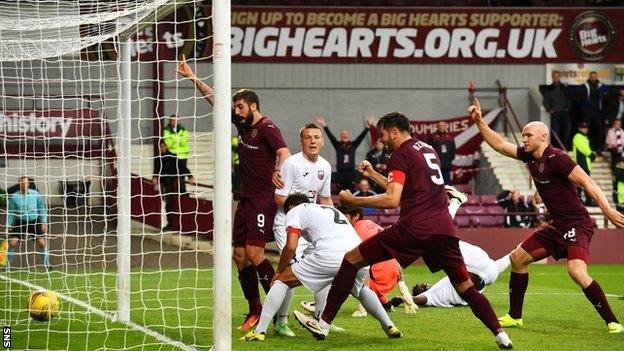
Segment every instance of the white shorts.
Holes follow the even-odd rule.
[[[280,254],[281,254],[286,243],[287,238],[286,227],[276,225],[273,230],[275,241],[278,248]],[[301,260],[304,255],[312,250],[313,245],[306,240],[300,236],[294,258],[296,261]]]
[[[295,276],[300,281],[302,285],[315,294],[327,286],[331,284],[339,269],[345,255],[346,251],[332,252],[320,252],[312,251],[304,256],[302,259],[292,264],[291,268]],[[352,292],[357,298],[361,289],[368,274],[369,267],[364,267],[358,271]]]

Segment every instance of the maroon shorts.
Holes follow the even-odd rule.
[[[233,244],[235,247],[252,246],[264,247],[266,243],[274,240],[272,231],[275,216],[277,211],[277,206],[273,197],[268,197],[264,198],[241,198],[239,202],[234,216],[233,235]]]
[[[571,226],[565,229],[561,229],[551,223],[545,227],[540,229],[535,232],[521,244],[521,247],[531,255],[535,260],[539,260],[551,256],[557,260],[562,258],[575,259],[581,259],[587,262],[589,246],[593,233],[593,229],[590,225],[584,224],[579,224]],[[570,247],[573,254],[570,254]]]
[[[400,228],[395,224],[359,244],[359,250],[363,258],[370,264],[379,262],[394,258],[404,267],[408,266],[421,256],[432,273],[443,269],[454,285],[467,281],[469,277],[459,247],[459,239],[453,236],[442,234],[415,236]]]

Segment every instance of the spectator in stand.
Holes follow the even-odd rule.
[[[604,149],[605,131],[605,125],[608,125],[608,118],[603,117],[604,95],[612,89],[599,81],[597,72],[591,71],[586,83],[581,87],[582,95],[582,108],[584,120],[590,131],[589,139],[591,143],[591,149],[600,153]]]
[[[570,146],[571,122],[569,112],[571,101],[565,85],[560,80],[560,73],[557,71],[553,71],[552,76],[552,83],[549,88],[544,94],[543,105],[547,112],[548,111],[551,117],[551,131],[553,132],[560,138],[563,145],[559,145],[562,150],[564,150]]]
[[[590,142],[588,136],[588,127],[586,123],[582,122],[578,127],[578,131],[575,135],[572,142],[572,156],[575,162],[589,175],[592,167],[592,162],[597,157],[590,147]],[[581,196],[584,192],[583,188],[578,187],[579,195],[584,202],[585,206],[593,206],[594,204],[590,197],[585,192],[585,197]]]
[[[389,154],[385,148],[384,144],[378,139],[373,149],[368,152],[366,156],[366,160],[371,163],[375,171],[376,171],[385,177],[387,175],[387,171],[386,171]],[[386,191],[382,187],[376,184],[373,186],[373,190],[378,193],[382,193]]]
[[[377,194],[378,193],[371,189],[370,183],[369,182],[366,178],[362,178],[358,183],[358,190],[353,193],[353,196],[358,197],[365,197],[377,195]],[[362,208],[364,214],[366,215],[370,214],[374,212],[374,209],[370,208]]]
[[[624,159],[619,158],[614,169],[615,187],[614,188],[614,200],[616,204],[616,207],[619,212],[624,212]]]
[[[184,182],[184,178],[179,175],[178,168],[178,160],[176,156],[169,152],[165,143],[162,139],[159,143],[159,154],[154,161],[154,169],[152,181],[153,185],[158,186],[165,199],[165,208],[167,223],[162,229],[162,231],[170,231],[173,229],[172,224],[174,223],[175,215],[175,209],[174,204],[177,198],[180,194],[180,185]]]
[[[326,132],[336,152],[336,163],[338,186],[338,191],[345,190],[353,190],[353,188],[355,177],[355,154],[358,147],[365,137],[371,127],[375,125],[375,117],[370,117],[367,119],[366,126],[356,139],[352,141],[350,139],[350,135],[348,130],[342,130],[340,134],[340,140],[337,140],[328,127],[324,116],[316,116],[316,121]]]
[[[526,228],[531,227],[532,222],[532,218],[528,213],[532,212],[516,188],[510,191],[506,190],[500,193],[497,197],[497,201],[504,209],[506,213],[514,213],[511,215],[505,215],[504,227],[508,228],[513,227]]]
[[[190,184],[195,184],[195,180],[187,166],[188,159],[190,155],[189,136],[188,130],[180,123],[176,115],[170,115],[168,125],[163,128],[163,140],[169,152],[177,157],[177,165],[179,174],[184,180],[187,176]],[[183,195],[187,194],[186,189],[185,181],[183,180],[180,185],[180,193]]]
[[[438,123],[436,132],[431,135],[429,143],[435,150],[437,153],[440,161],[442,174],[445,185],[451,185],[452,183],[451,177],[452,163],[456,155],[456,147],[454,139],[448,132],[448,123],[444,121],[439,121]]]
[[[529,204],[529,209],[534,213],[539,213],[534,217],[533,226],[541,228],[546,226],[550,220],[550,216],[547,214],[547,210],[539,192],[536,191],[533,196]]]
[[[621,119],[615,119],[612,123],[612,127],[608,130],[606,138],[606,143],[611,155],[611,170],[613,171],[616,163],[618,159],[622,157],[624,150],[624,131],[621,127]]]
[[[611,115],[609,116],[611,120],[617,120],[615,119],[621,120],[624,116],[624,87],[619,90],[618,96],[618,100],[614,107],[615,107]]]

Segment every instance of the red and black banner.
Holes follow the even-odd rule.
[[[441,119],[427,121],[417,120],[410,120],[411,135],[423,141],[428,142],[432,134],[436,132],[438,122],[441,120],[447,122],[449,127],[448,134],[454,138],[456,149],[456,156],[453,162],[453,183],[466,183],[474,174],[475,166],[475,162],[480,156],[478,151],[483,139],[477,127],[468,115]],[[490,111],[484,111],[484,118],[490,127],[494,128],[499,117],[505,108],[498,108]],[[373,145],[377,140],[378,136],[378,132],[376,128],[371,128],[371,137]]]
[[[624,43],[618,30],[624,26],[624,9],[514,8],[421,8],[291,7],[243,7],[232,7],[232,53],[234,62],[297,63],[464,63],[481,64],[494,63],[617,62],[624,62]],[[200,8],[193,11],[188,8],[182,8],[154,26],[146,28],[134,38],[133,58],[143,60],[172,59],[182,54],[188,57],[209,58],[212,50],[210,8]]]

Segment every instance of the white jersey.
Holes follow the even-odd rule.
[[[293,208],[288,212],[286,220],[286,227],[300,230],[301,236],[312,245],[302,258],[298,260],[291,265],[292,272],[302,285],[315,294],[331,284],[339,269],[343,260],[345,253],[360,244],[361,240],[352,226],[344,215],[333,207],[309,203],[305,203]],[[352,294],[357,297],[368,273],[368,266],[358,271],[352,290]]]
[[[478,247],[460,240],[459,243],[460,250],[463,257],[468,272],[478,275],[483,280],[485,285],[490,285],[495,282],[499,274],[498,267],[495,261],[492,260],[485,251]],[[426,306],[438,307],[445,307],[464,306],[468,304],[458,295],[448,277],[445,277],[436,283],[428,290],[422,294],[427,298]]]
[[[290,156],[283,164],[280,172],[285,185],[282,189],[276,189],[274,194],[282,196],[287,196],[294,193],[303,193],[307,195],[311,203],[316,203],[318,195],[325,197],[331,197],[331,165],[323,157],[319,156],[316,162],[309,161],[303,154],[303,152],[298,153]],[[280,226],[284,226],[286,221],[286,215],[283,209],[279,208],[274,221],[274,228]]]
[[[338,255],[342,255],[360,244],[361,240],[353,227],[348,221],[345,215],[333,207],[309,203],[297,205],[288,212],[286,220],[286,227],[300,230],[302,237],[313,245],[313,252],[334,252]]]

